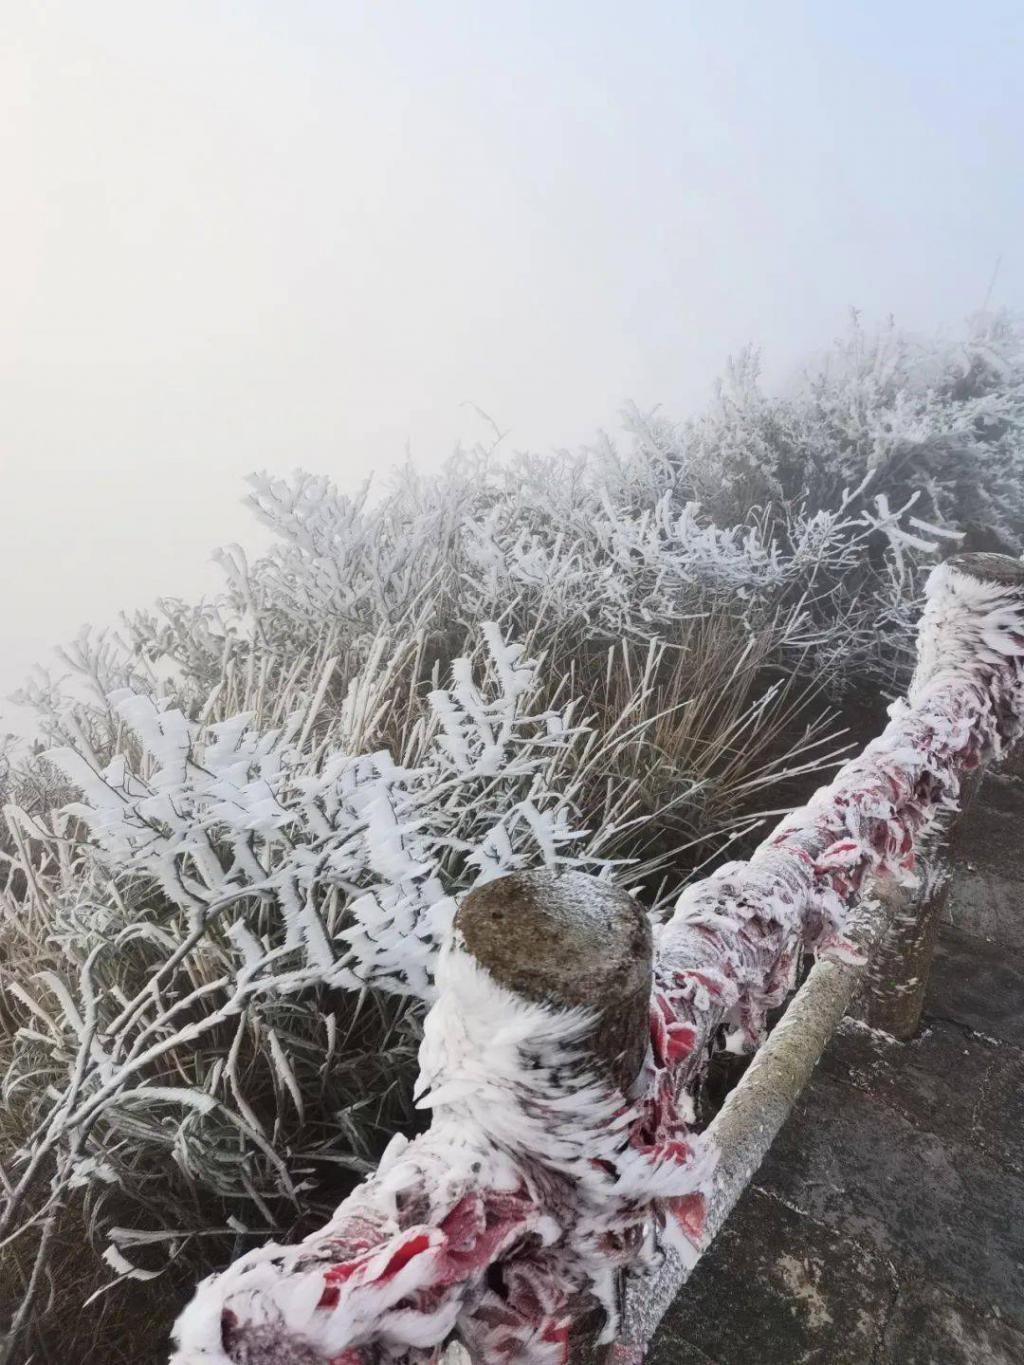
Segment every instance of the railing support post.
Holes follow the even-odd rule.
[[[911,888],[900,886],[892,877],[877,880],[874,893],[890,908],[889,929],[872,957],[857,1012],[869,1025],[903,1042],[911,1039],[919,1028],[939,931],[951,888],[960,813],[940,821],[918,857],[918,884]]]
[[[558,1013],[583,1009],[593,1018],[586,1035],[579,1040],[582,1067],[606,1078],[625,1096],[629,1094],[643,1066],[649,1044],[653,947],[650,923],[641,906],[628,893],[580,873],[539,871],[506,875],[468,894],[455,917],[455,930],[469,955],[503,988],[524,1001]],[[593,1296],[582,1295],[576,1304],[569,1336],[569,1359],[577,1365],[603,1365],[613,1348],[599,1343],[606,1325],[604,1312]],[[566,1098],[572,1095],[573,1077],[565,1076]]]
[[[466,949],[499,985],[525,1000],[556,1011],[586,1009],[592,1013],[593,1024],[586,1036],[586,1047],[595,1064],[622,1092],[628,1092],[640,1071],[648,1047],[653,948],[650,923],[640,904],[628,893],[585,874],[539,870],[505,875],[467,894],[455,918],[455,931],[461,934]]]

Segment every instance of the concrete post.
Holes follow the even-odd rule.
[[[876,882],[875,894],[889,905],[890,928],[872,958],[858,1012],[868,1024],[901,1041],[909,1041],[918,1030],[940,925],[950,892],[958,819],[951,817],[943,820],[918,856],[919,886],[910,890],[885,877]]]
[[[515,873],[497,879],[466,895],[455,918],[455,929],[462,934],[466,948],[500,985],[529,1001],[558,1009],[587,1008],[595,1015],[587,1043],[597,1065],[624,1092],[628,1092],[640,1070],[648,1047],[653,949],[650,923],[641,906],[626,892],[582,873],[541,870]]]
[[[585,1008],[593,1013],[593,1025],[582,1042],[596,1069],[627,1096],[641,1071],[649,1043],[653,948],[650,923],[642,908],[628,893],[579,872],[535,871],[516,873],[497,879],[465,896],[454,925],[467,950],[501,986],[527,1001],[558,1011]],[[604,1311],[593,1297],[584,1294],[578,1301],[570,1334],[570,1358],[574,1365],[602,1365],[611,1358],[611,1347],[599,1343],[606,1324]]]

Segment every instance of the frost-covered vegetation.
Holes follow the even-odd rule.
[[[289,1237],[320,1220],[396,1128],[414,1125],[410,1091],[421,1019],[403,991],[425,985],[428,942],[444,930],[459,891],[516,867],[575,866],[639,889],[656,914],[691,876],[800,792],[837,752],[829,705],[893,695],[906,676],[921,571],[959,544],[1017,549],[1024,529],[1024,333],[1008,318],[983,318],[960,345],[919,345],[891,330],[870,339],[857,329],[787,398],[763,395],[752,355],[733,365],[708,413],[682,424],[630,410],[621,437],[574,455],[508,457],[496,449],[459,453],[436,478],[405,471],[391,493],[345,497],[325,477],[253,478],[249,504],[277,540],[254,564],[237,547],[223,552],[224,593],[209,603],[165,602],[110,631],[83,635],[63,656],[68,683],[40,674],[26,691],[40,715],[36,753],[2,757],[6,824],[0,856],[4,1108],[2,1272],[20,1352],[48,1360],[69,1331],[67,1312],[100,1295],[75,1323],[77,1359],[159,1360],[180,1287],[274,1230]]]

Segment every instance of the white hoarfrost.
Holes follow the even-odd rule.
[[[430,691],[429,704],[438,725],[423,741],[414,767],[397,764],[385,749],[369,754],[334,752],[314,766],[300,736],[304,717],[299,710],[275,730],[261,732],[244,713],[204,727],[144,696],[124,691],[110,695],[110,706],[136,739],[143,760],[136,772],[122,753],[102,769],[73,747],[54,749],[49,755],[83,796],[65,809],[85,824],[108,864],[154,880],[169,901],[202,923],[217,915],[238,951],[238,974],[247,992],[296,990],[306,985],[380,986],[426,999],[433,995],[432,963],[455,909],[441,870],[456,846],[478,870],[480,881],[530,862],[601,869],[601,859],[588,858],[563,798],[543,783],[555,749],[571,747],[583,733],[566,710],[538,709],[538,670],[519,645],[506,643],[496,626],[484,624],[486,686],[478,686],[469,657],[454,661],[451,686]],[[250,928],[243,900],[274,911],[270,928]],[[344,915],[324,916],[324,903],[335,887],[349,899]],[[349,688],[349,711],[365,681],[360,676]]]

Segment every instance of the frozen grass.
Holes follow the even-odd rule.
[[[759,394],[750,358],[736,366],[709,414],[683,425],[629,413],[626,441],[552,461],[463,453],[436,479],[407,474],[387,496],[345,498],[324,478],[254,479],[249,503],[278,536],[275,550],[252,565],[237,546],[223,553],[226,591],[212,603],[166,602],[65,650],[66,683],[40,674],[29,688],[49,757],[2,756],[6,830],[0,849],[0,1053],[3,1069],[1,1276],[14,1324],[6,1359],[156,1360],[185,1285],[270,1232],[290,1237],[321,1218],[397,1129],[416,1125],[409,1097],[421,1016],[412,992],[429,991],[430,952],[460,891],[517,866],[578,866],[636,889],[657,914],[696,870],[742,844],[761,818],[800,797],[840,747],[827,706],[858,688],[893,693],[904,676],[919,573],[975,519],[1009,544],[1024,525],[1020,440],[1024,387],[1019,334],[1006,321],[987,320],[962,347],[920,351],[894,335],[842,347],[796,397],[773,401]]]

